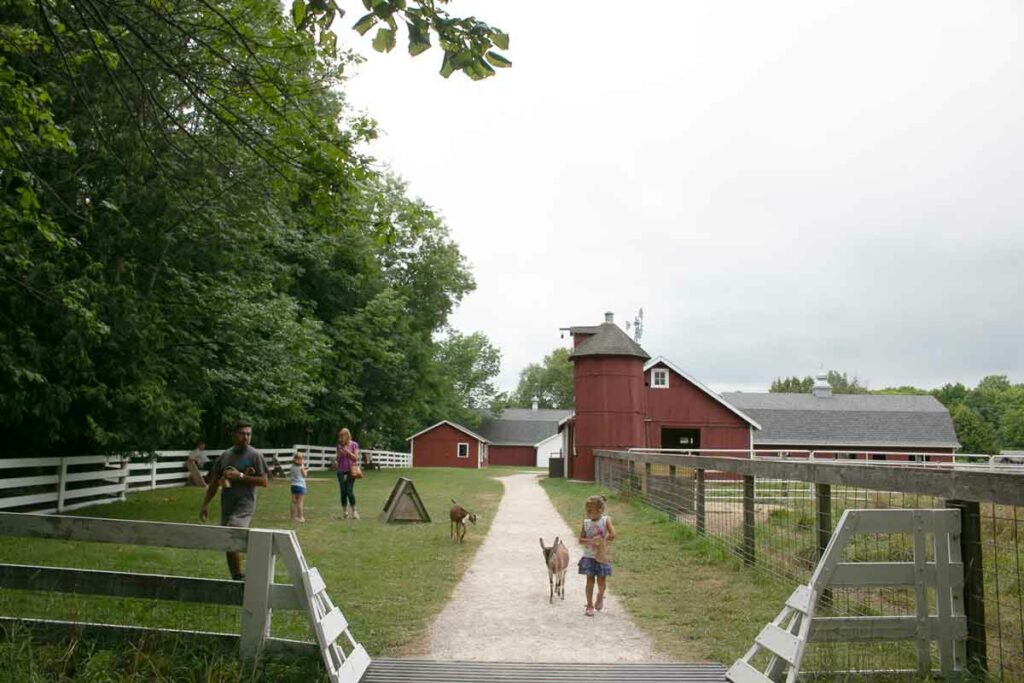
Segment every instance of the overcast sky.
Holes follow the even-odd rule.
[[[384,135],[369,151],[409,182],[411,191],[442,213],[479,283],[451,320],[461,332],[483,331],[504,355],[500,387],[514,389],[520,369],[560,346],[559,327],[599,323],[607,309],[622,323],[645,310],[644,349],[669,359],[716,390],[765,391],[774,376],[811,374],[823,367],[855,374],[874,388],[903,384],[931,387],[956,380],[972,386],[985,374],[1002,373],[1024,383],[1024,5],[1020,1],[868,0],[686,0],[643,2],[523,0],[460,1],[452,11],[475,15],[510,33],[513,67],[484,82],[438,76],[441,53],[436,48],[412,60],[403,50],[380,56],[352,32],[345,40],[369,58],[347,87],[351,104],[377,118]]]

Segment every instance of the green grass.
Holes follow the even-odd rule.
[[[751,646],[757,633],[779,612],[792,589],[764,578],[760,573],[743,569],[738,561],[718,543],[698,536],[690,527],[672,521],[667,514],[652,509],[637,501],[628,501],[598,486],[544,478],[541,482],[561,515],[573,530],[579,526],[584,515],[584,500],[589,494],[602,493],[608,496],[608,510],[619,536],[613,545],[613,575],[608,582],[639,626],[652,636],[659,651],[678,661],[714,661],[730,664]]]
[[[372,472],[356,484],[356,495],[363,520],[341,520],[338,487],[331,473],[315,473],[309,480],[305,525],[289,521],[290,494],[287,481],[275,480],[270,489],[260,491],[252,527],[296,529],[307,561],[321,571],[333,600],[342,609],[356,638],[375,656],[396,655],[414,649],[429,620],[442,609],[490,526],[503,488],[493,477],[508,474],[511,468],[484,470],[426,468]],[[0,614],[5,615],[238,633],[240,608],[148,600],[66,595],[6,590],[0,592]],[[0,548],[0,562],[221,578],[228,577],[223,553],[108,544],[34,539],[5,539]],[[85,509],[77,513],[83,516],[196,523],[203,490],[177,488],[133,494],[125,502]],[[433,520],[428,524],[385,524],[376,518],[398,476],[410,476]],[[452,498],[481,515],[462,545],[450,543],[447,513]],[[304,614],[295,611],[275,611],[273,618],[273,636],[313,641]],[[284,562],[277,562],[278,581],[288,582]],[[219,500],[211,504],[210,519],[219,519]]]
[[[101,636],[80,638],[52,642],[37,640],[25,627],[0,627],[0,659],[5,665],[0,669],[0,683],[53,683],[57,682],[106,683],[125,681],[158,681],[162,683],[247,683],[252,681],[317,683],[328,680],[319,658],[284,654],[266,656],[253,666],[240,665],[234,653],[216,644],[200,642],[193,638],[149,636],[129,641],[119,638]]]

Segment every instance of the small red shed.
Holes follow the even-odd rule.
[[[489,440],[458,424],[444,420],[409,437],[410,449],[414,467],[450,467],[481,468],[487,466]]]

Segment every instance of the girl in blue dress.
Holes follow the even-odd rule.
[[[612,571],[607,543],[615,539],[616,535],[610,517],[605,514],[605,496],[595,495],[587,498],[585,505],[586,517],[583,521],[579,541],[584,547],[583,556],[579,562],[579,573],[587,577],[585,592],[587,600],[585,615],[590,617],[603,608],[607,577],[611,575]],[[595,601],[593,596],[595,583],[599,591]]]

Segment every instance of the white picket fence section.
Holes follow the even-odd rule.
[[[0,459],[0,510],[30,511],[34,513],[60,513],[90,506],[124,500],[128,492],[185,486],[189,478],[185,464],[190,451],[175,451],[159,451],[149,456],[101,455],[48,458],[20,458]],[[288,448],[260,449],[271,468],[278,464],[285,473],[290,472],[293,457],[297,451],[305,454],[308,467],[313,470],[330,470],[335,466],[335,446],[300,445]],[[389,451],[363,450],[363,456],[384,469],[409,468],[413,465],[412,454]],[[209,458],[219,457],[221,450],[206,450],[202,453]]]

